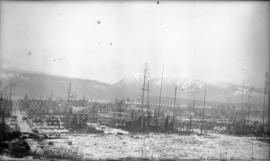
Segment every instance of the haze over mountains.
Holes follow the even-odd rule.
[[[74,97],[86,97],[95,100],[113,100],[117,98],[128,98],[134,100],[139,100],[141,95],[142,79],[135,77],[122,78],[118,82],[111,84],[101,82],[94,80],[75,78],[71,78],[46,74],[14,71],[2,71],[0,76],[1,80],[1,89],[9,93],[9,85],[11,79],[13,85],[12,92],[14,97],[23,97],[26,93],[30,97],[48,97],[52,95],[56,97],[61,97],[65,99],[67,95],[68,88],[70,81],[72,86],[71,93]],[[188,103],[195,99],[198,100],[203,100],[203,93],[206,82],[198,80],[192,80],[181,78],[163,78],[162,99],[163,103],[170,103],[174,94],[174,90],[176,83],[179,85],[177,96],[179,98],[179,102]],[[226,102],[237,103],[241,102],[242,86],[230,83],[222,82],[215,82],[211,83],[207,82],[207,102]],[[150,84],[150,103],[155,104],[158,102],[161,78],[152,78]],[[256,89],[252,93],[252,102],[255,103],[261,104],[263,96],[263,89]],[[244,91],[245,95],[244,99],[246,102],[249,88],[245,88]]]

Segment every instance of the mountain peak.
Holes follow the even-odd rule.
[[[132,75],[121,79],[117,82],[113,84],[113,85],[117,86],[122,85],[137,84],[140,83],[140,77],[135,75]]]

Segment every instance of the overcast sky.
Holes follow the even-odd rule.
[[[269,68],[269,47],[270,41],[269,24],[269,2],[173,2],[165,2],[161,1],[158,5],[155,1],[122,2],[118,1],[108,2],[47,2],[5,2],[1,2],[1,35],[0,39],[1,65],[3,69],[16,69],[49,73],[59,75],[93,79],[109,83],[113,83],[124,77],[141,75],[145,61],[150,63],[150,72],[153,77],[160,77],[163,64],[164,68],[164,76],[169,77],[180,77],[210,81],[218,80],[241,84],[248,84],[262,87],[264,82],[264,74]]]

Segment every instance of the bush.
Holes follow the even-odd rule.
[[[52,146],[47,146],[43,148],[45,149],[40,149],[40,148],[33,151],[33,155],[40,156],[48,158],[50,158],[65,159],[75,161],[83,161],[84,159],[83,155],[79,150],[78,148],[74,147],[69,148],[65,146],[57,146],[53,148]]]

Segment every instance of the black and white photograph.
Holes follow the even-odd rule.
[[[2,0],[0,4],[0,161],[7,161],[270,161],[270,109],[269,105],[270,81],[269,63],[270,55],[270,1],[219,1],[133,0],[103,0],[99,1],[85,0],[76,1],[66,0],[43,0],[39,1],[25,0]]]

